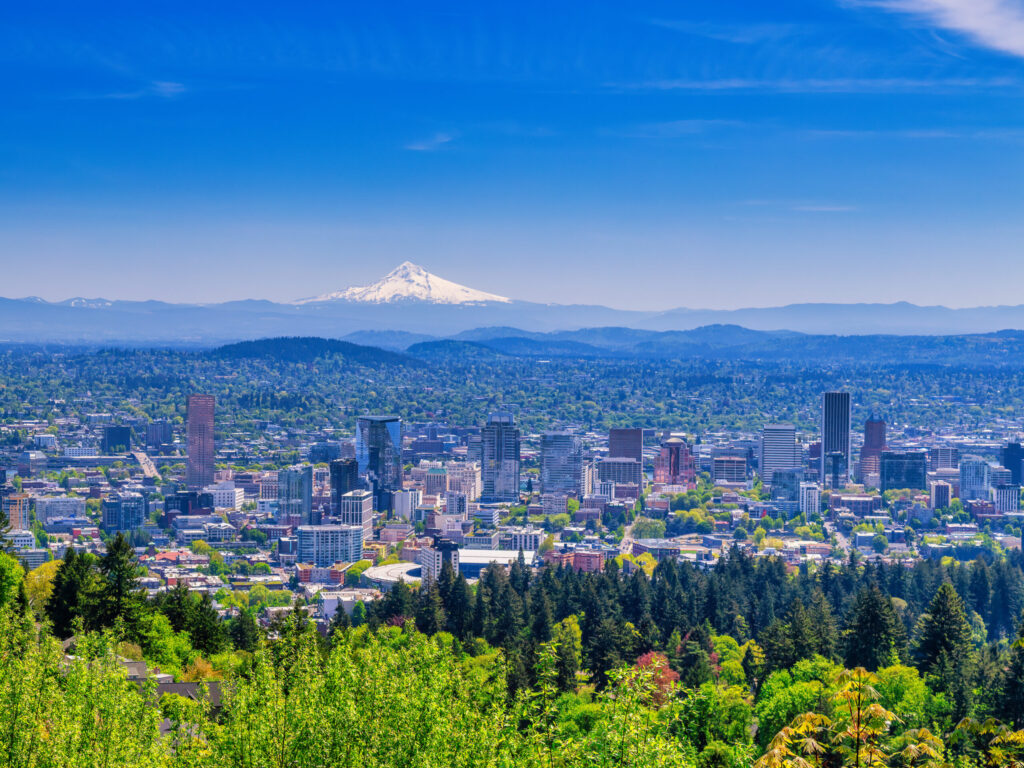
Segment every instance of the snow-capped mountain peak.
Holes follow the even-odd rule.
[[[353,287],[319,296],[300,300],[297,304],[337,300],[367,303],[390,303],[400,301],[419,301],[438,304],[481,304],[491,302],[510,303],[509,298],[473,289],[441,278],[410,262],[406,261],[375,283],[365,286]]]

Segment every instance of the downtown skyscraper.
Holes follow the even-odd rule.
[[[402,465],[401,461],[402,441],[402,430],[401,421],[398,416],[366,416],[358,418],[356,433],[355,450],[359,473],[365,477],[374,499],[374,508],[379,511],[386,511],[392,508],[391,494],[402,489]]]
[[[764,426],[762,433],[760,464],[760,474],[763,482],[768,485],[772,484],[775,472],[779,470],[795,469],[801,467],[801,459],[796,439],[796,430],[792,424],[773,424]]]
[[[486,424],[481,430],[481,500],[485,502],[518,502],[520,495],[520,433],[515,424],[514,416],[507,412],[498,412],[490,415]]]
[[[567,432],[547,432],[542,435],[541,444],[541,489],[543,494],[581,494],[583,482],[583,452],[581,439],[577,435]]]
[[[820,476],[822,481],[826,486],[844,484],[848,481],[851,455],[851,396],[849,392],[827,392],[822,395],[821,430],[821,453]]]
[[[214,483],[214,460],[215,456],[214,429],[215,399],[213,395],[203,394],[193,394],[188,397],[187,408],[186,440],[187,444],[186,483],[189,490],[200,490]]]

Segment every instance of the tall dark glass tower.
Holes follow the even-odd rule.
[[[374,508],[379,511],[388,511],[392,508],[391,493],[402,489],[402,475],[401,452],[402,447],[401,420],[396,416],[366,416],[358,418],[356,436],[356,458],[360,475],[364,476],[374,497]]]
[[[830,476],[833,481],[846,482],[849,478],[848,470],[851,457],[851,397],[849,392],[825,392],[822,397],[821,436],[822,447],[821,478],[826,481]],[[843,458],[841,470],[834,454],[841,454]]]
[[[359,479],[359,471],[357,459],[352,458],[344,458],[331,461],[329,466],[330,478],[331,506],[332,513],[336,515],[341,512],[341,497],[348,493],[361,487]]]

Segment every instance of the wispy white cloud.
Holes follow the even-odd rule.
[[[771,199],[748,199],[740,202],[742,206],[806,213],[845,213],[859,211],[859,206],[825,201],[803,200]]]
[[[858,210],[857,206],[845,205],[811,204],[792,205],[792,211],[802,212],[823,213],[841,213],[852,212]]]
[[[844,0],[849,5],[874,7],[913,15],[932,25],[963,34],[982,46],[1024,58],[1024,1],[1020,0]]]
[[[406,150],[422,152],[428,152],[435,151],[454,140],[456,136],[450,133],[437,133],[428,138],[411,142],[403,146]]]
[[[702,79],[670,79],[607,83],[607,87],[625,90],[678,90],[701,91],[769,91],[799,93],[850,93],[931,91],[949,89],[1007,88],[1020,87],[1021,83],[1011,78],[897,78],[792,78],[770,79],[732,78]]]
[[[919,128],[913,129],[877,130],[863,129],[814,129],[803,131],[803,135],[809,138],[832,139],[871,139],[875,138],[917,140],[957,140],[1002,141],[1016,142],[1024,140],[1024,129],[1008,128]]]
[[[804,30],[803,26],[792,24],[766,23],[744,24],[719,24],[686,20],[662,19],[651,19],[649,23],[656,26],[714,40],[739,44],[750,44],[776,40],[796,34]]]
[[[135,90],[85,94],[76,94],[70,98],[77,99],[89,99],[132,100],[146,98],[160,98],[169,99],[178,97],[187,91],[186,86],[182,83],[170,81],[153,81]]]
[[[606,135],[629,138],[650,139],[669,139],[700,135],[717,129],[739,127],[745,124],[739,121],[722,119],[682,119],[670,121],[645,123],[602,131]]]

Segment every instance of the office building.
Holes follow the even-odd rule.
[[[801,467],[801,459],[797,442],[795,427],[791,424],[774,424],[764,426],[762,433],[760,461],[760,475],[763,483],[769,486],[773,484],[774,475],[777,470],[789,470]]]
[[[952,487],[949,483],[942,481],[934,481],[929,485],[930,495],[930,508],[932,510],[949,508],[953,497],[952,492]]]
[[[340,562],[353,563],[362,559],[363,551],[363,528],[359,526],[333,525],[304,525],[296,528],[297,550],[297,562],[325,568]]]
[[[1001,484],[994,487],[994,501],[995,511],[1002,514],[1020,511],[1020,496],[1021,486],[1017,484]]]
[[[357,422],[355,451],[360,475],[366,478],[367,485],[374,497],[374,507],[379,511],[386,511],[392,508],[391,493],[402,489],[402,465],[401,460],[402,438],[401,419],[396,416],[365,416],[359,418]]]
[[[518,502],[520,495],[520,434],[512,414],[506,412],[492,413],[486,424],[481,430],[480,440],[481,468],[481,500],[487,502]]]
[[[717,483],[741,484],[746,482],[747,476],[747,461],[745,456],[723,455],[712,458],[712,480]]]
[[[101,450],[104,455],[108,455],[124,453],[128,452],[131,448],[131,429],[129,426],[113,425],[103,426],[101,445]]]
[[[960,462],[960,452],[959,448],[953,447],[937,447],[928,449],[928,467],[929,471],[934,472],[945,469],[958,469]]]
[[[659,484],[676,485],[686,485],[691,484],[695,481],[696,475],[695,465],[693,456],[686,441],[678,437],[670,437],[662,443],[654,464],[654,482]]]
[[[1001,450],[1001,465],[1011,471],[1011,483],[1021,485],[1024,481],[1021,474],[1024,474],[1024,447],[1019,443],[1010,443]]]
[[[806,471],[802,468],[776,469],[773,474],[773,480],[771,486],[771,500],[778,501],[799,502],[801,485],[806,481]]]
[[[225,481],[206,488],[203,491],[211,496],[214,509],[235,510],[241,509],[244,502],[245,495],[243,489],[236,486],[233,481]]]
[[[991,483],[990,475],[991,467],[988,461],[976,456],[966,456],[961,459],[960,466],[960,499],[965,502],[971,500],[989,500]]]
[[[329,467],[329,476],[331,499],[331,508],[334,515],[341,511],[341,500],[344,495],[362,487],[359,479],[358,462],[353,458],[340,458],[331,461]]]
[[[37,497],[35,501],[35,508],[36,518],[44,524],[55,518],[67,518],[84,517],[86,513],[86,499],[81,497],[61,496]]]
[[[597,462],[597,483],[612,482],[618,484],[630,484],[643,487],[643,476],[641,464],[631,457],[608,457]]]
[[[11,531],[27,530],[31,529],[32,525],[30,505],[31,497],[25,493],[9,493],[3,496],[1,504],[4,514],[8,521]]]
[[[312,467],[308,465],[295,465],[278,471],[277,488],[278,520],[298,521],[300,525],[315,525],[319,523],[320,519],[314,519],[314,513],[312,501]]]
[[[442,538],[435,538],[431,546],[424,547],[417,553],[417,561],[421,567],[421,575],[422,583],[426,585],[439,578],[445,563],[449,563],[455,572],[459,573],[459,549],[457,544],[450,540]]]
[[[810,518],[820,512],[820,505],[821,491],[818,483],[811,483],[805,482],[800,484],[799,498],[800,512]]]
[[[366,490],[352,490],[341,497],[339,514],[342,525],[358,526],[362,528],[364,533],[364,541],[372,540],[373,530],[373,494]]]
[[[160,449],[173,443],[173,432],[171,422],[164,420],[158,420],[149,423],[146,427],[146,447],[149,449]]]
[[[422,492],[418,489],[404,489],[406,490],[397,491],[392,494],[393,509],[392,512],[395,518],[407,521],[411,521],[415,520],[416,510],[422,503]]]
[[[135,493],[122,493],[108,495],[102,502],[102,527],[107,533],[122,532],[129,532],[141,528],[146,519],[146,505],[144,497]]]
[[[481,494],[481,468],[479,462],[473,461],[465,462],[451,462],[447,464],[447,489],[451,492],[464,494],[470,502],[477,500]]]
[[[187,444],[186,479],[187,487],[192,490],[198,490],[214,483],[214,462],[215,456],[214,431],[215,399],[213,395],[201,394],[193,394],[188,397],[187,408],[186,440]]]
[[[581,495],[583,480],[583,455],[582,442],[577,435],[567,432],[547,432],[541,436],[541,490],[545,494]]]
[[[632,458],[642,467],[643,463],[643,430],[634,428],[614,428],[609,431],[609,445],[608,458]]]
[[[883,451],[880,455],[879,465],[880,487],[881,492],[896,489],[910,489],[927,490],[927,462],[926,453],[922,451],[901,452],[893,451]]]
[[[859,459],[859,477],[863,482],[867,477],[879,474],[880,470],[880,456],[887,446],[887,426],[885,421],[873,414],[864,424],[864,440]]]
[[[311,464],[328,464],[333,461],[342,457],[342,451],[341,444],[337,442],[320,441],[310,445],[308,453],[308,459]]]
[[[849,392],[827,392],[822,395],[821,428],[822,456],[821,477],[834,487],[844,486],[849,478],[849,469],[851,457],[851,397]],[[843,461],[838,461],[834,454],[841,454]]]

